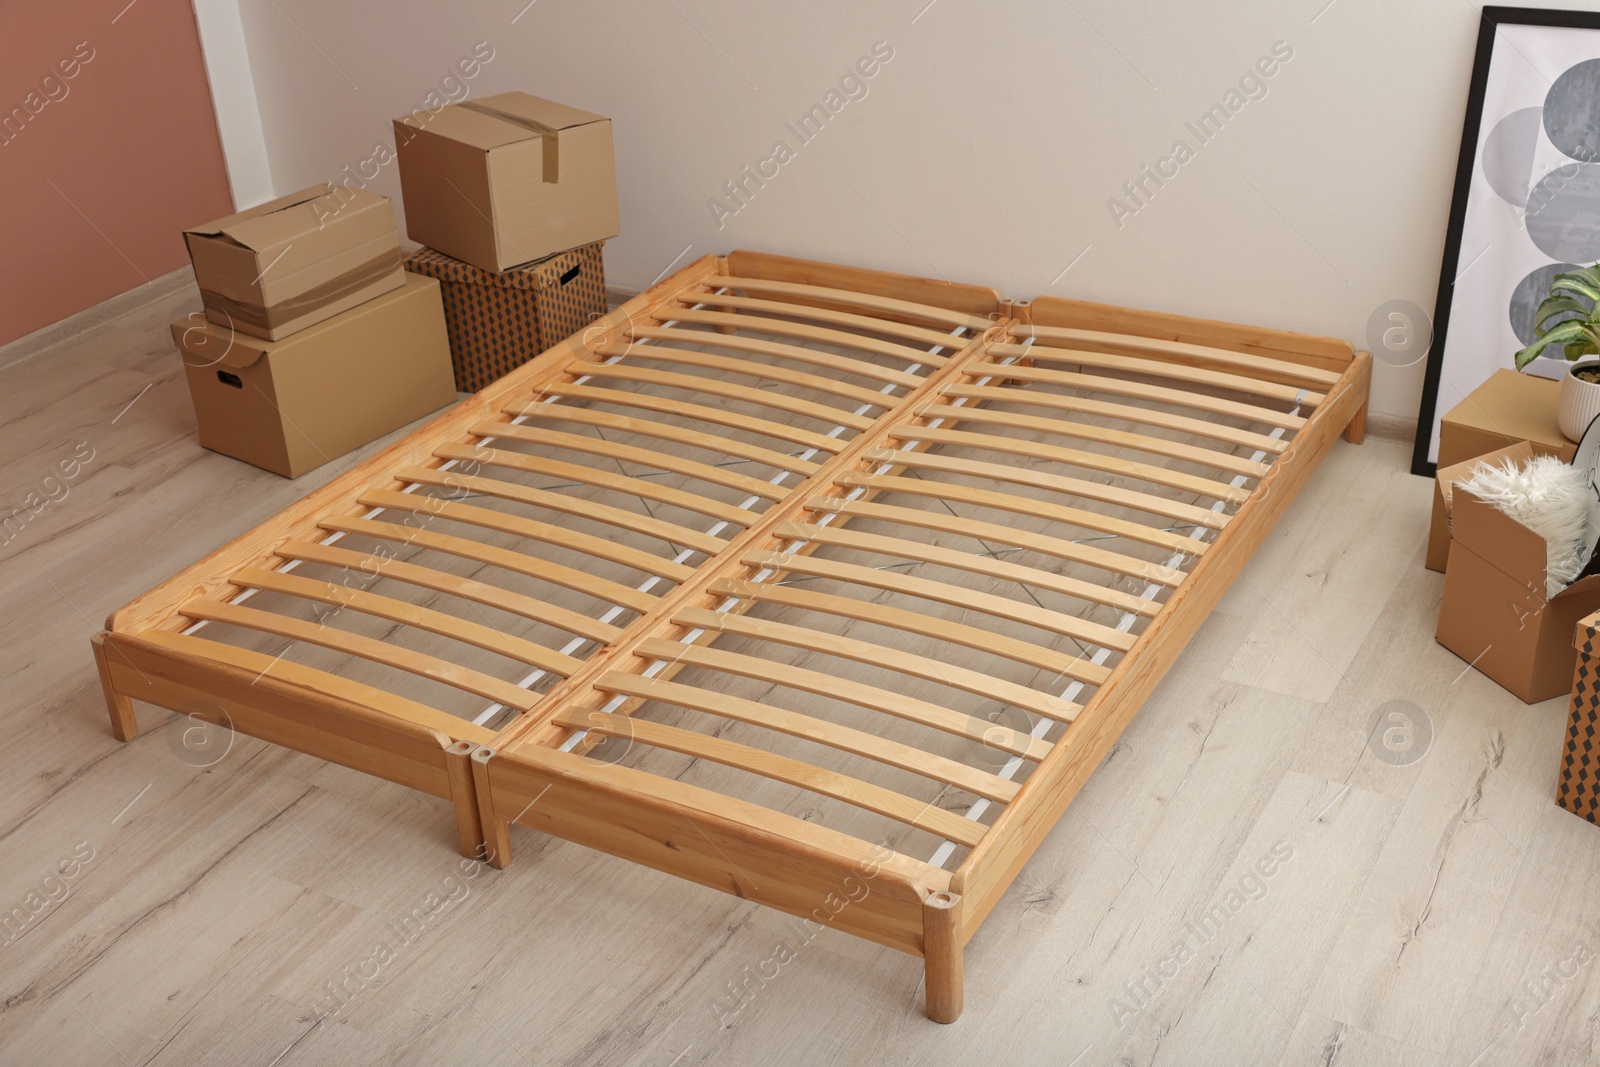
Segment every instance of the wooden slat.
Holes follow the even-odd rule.
[[[879,449],[864,453],[865,458],[881,463],[956,474],[1000,482],[1007,482],[1060,493],[1069,497],[1096,500],[1211,529],[1221,529],[1227,524],[1228,515],[1207,508],[1113,485],[1059,475],[1032,468],[994,463],[937,453]]]
[[[817,349],[806,348],[743,335],[660,327],[635,326],[629,330],[630,336],[640,341],[659,341],[753,353],[819,366],[913,389],[923,381],[919,375],[896,369],[883,367],[869,361]],[[626,346],[605,346],[619,351],[614,353],[599,349],[602,354],[637,355],[656,345],[635,344]],[[930,357],[943,364],[942,357]]]
[[[362,494],[360,504],[433,516],[491,529],[563,547],[681,583],[694,575],[693,568],[616,542],[491,509],[426,496],[389,490],[376,490]]]
[[[179,613],[189,618],[223,623],[324,647],[355,657],[409,672],[523,711],[529,710],[540,701],[538,696],[507,681],[428,655],[397,647],[386,642],[326,626],[226,602],[197,600],[183,606]]]
[[[759,519],[759,514],[729,503],[661,484],[653,479],[635,478],[594,467],[507,450],[467,444],[450,443],[435,449],[434,456],[443,459],[517,470],[638,496],[739,525],[749,526]]]
[[[1074,656],[1046,647],[911,611],[847,597],[825,594],[783,586],[729,579],[716,579],[710,585],[710,591],[719,595],[793,607],[900,629],[1012,659],[1062,677],[1073,678],[1091,685],[1100,685],[1111,674],[1107,668],[1093,663],[1085,656]]]
[[[355,499],[365,490],[393,487],[392,471],[402,466],[426,461],[438,442],[461,439],[470,424],[492,417],[511,399],[537,394],[546,382],[561,378],[569,361],[585,353],[583,336],[574,335],[437,415],[307,492],[281,511],[191,565],[115,612],[110,629],[122,632],[140,632],[153,627],[167,629],[185,625],[176,610],[199,594],[224,599],[233,594],[227,576],[242,566],[268,564],[274,548],[292,536],[309,539],[322,518],[352,511]],[[724,262],[709,254],[680,270],[643,294],[591,324],[594,331],[623,330],[629,321],[650,316],[658,306],[673,304],[672,296],[716,276]]]
[[[1139,523],[1067,506],[1054,504],[1012,494],[976,488],[956,483],[924,479],[846,471],[838,475],[838,484],[887,492],[897,492],[1024,514],[1085,529],[1096,530],[1193,556],[1201,556],[1210,548],[1208,543]]]
[[[797,283],[736,276],[729,275],[715,279],[715,285],[755,293],[769,293],[895,314],[952,327],[965,327],[978,332],[993,324],[988,318],[909,301],[849,290]]]
[[[1098,352],[1076,347],[1058,347],[1038,343],[1027,345],[1001,343],[989,346],[988,351],[993,356],[1020,357],[1037,362],[1060,362],[1203,385],[1292,403],[1297,401],[1304,407],[1313,408],[1323,402],[1325,394],[1278,382],[1207,368],[1113,353]]]
[[[1067,448],[1030,439],[939,427],[911,425],[890,430],[888,436],[896,440],[949,445],[1043,459],[1179,489],[1235,504],[1242,503],[1249,495],[1249,490],[1156,465],[1141,463],[1118,456]]]
[[[863,781],[761,749],[715,737],[639,719],[569,708],[555,718],[559,724],[600,734],[633,739],[649,745],[753,773],[867,810],[973,848],[982,839],[985,827],[938,807]]]
[[[1049,590],[1144,617],[1153,617],[1159,610],[1160,604],[1106,586],[972,552],[967,552],[903,538],[867,533],[847,527],[825,526],[814,523],[786,523],[774,529],[776,536],[797,541],[806,541],[940,565],[1017,583],[1023,586]]]
[[[355,611],[417,628],[477,647],[564,677],[569,676],[580,666],[582,661],[533,642],[457,616],[340,584],[262,568],[245,568],[236,574],[237,584]]]
[[[782,422],[773,422],[726,408],[718,408],[625,389],[605,389],[599,386],[579,386],[573,382],[555,382],[544,389],[544,394],[592,403],[601,403],[677,416],[691,422],[702,422],[761,435],[833,455],[845,445],[836,438]],[[539,402],[506,406],[507,414],[523,414],[532,418],[567,418],[581,414],[584,408]],[[604,411],[590,411],[590,414],[609,414]],[[773,466],[792,469],[773,462]]]
[[[762,551],[744,556],[745,564],[791,573],[810,575],[893,592],[976,611],[1040,628],[1093,645],[1123,651],[1133,646],[1134,638],[1126,632],[1036,605],[894,570],[869,567],[814,556]]]
[[[777,643],[894,670],[1023,709],[1060,722],[1071,722],[1082,707],[1075,703],[998,677],[855,638],[761,618],[697,608],[684,608],[673,615],[673,624],[683,627],[723,632]]]
[[[632,366],[625,363],[611,364],[574,362],[569,373],[586,375],[595,378],[629,381],[641,384],[679,388],[695,394],[711,394],[764,407],[782,410],[814,419],[827,425],[841,424],[859,430],[871,429],[874,420],[865,416],[858,416],[847,410],[766,390],[726,382],[716,379]]]
[[[653,606],[659,598],[649,593],[572,568],[511,550],[465,538],[426,529],[351,516],[334,516],[319,521],[319,526],[327,531],[350,533],[434,550],[532,577],[643,613]]]
[[[908,366],[917,364],[932,365],[937,356],[930,356],[922,349],[901,343],[858,334],[756,315],[740,315],[705,311],[672,310],[660,312],[660,318],[747,330],[795,338],[815,343],[873,353],[897,360]],[[945,343],[952,348],[961,348],[963,340],[946,338]]]
[[[797,712],[688,685],[611,670],[594,682],[597,689],[650,701],[666,703],[760,727],[871,759],[1005,804],[1021,787],[1015,782],[919,748]]]
[[[714,555],[726,546],[727,541],[684,526],[580,497],[526,486],[501,480],[425,467],[408,467],[396,472],[396,478],[402,481],[475,493],[539,507],[549,510],[577,516],[663,540],[675,548],[688,547],[707,555]]]
[[[1165,411],[1019,387],[1005,388],[953,385],[944,390],[944,395],[1041,407],[1080,414],[1088,414],[1191,434],[1266,453],[1270,455],[1284,452],[1289,445],[1284,440],[1199,419],[1175,415]]]
[[[797,317],[870,332],[874,331],[914,342],[922,347],[949,346],[951,339],[948,333],[891,320],[803,304],[740,296],[733,294],[702,291],[680,294],[678,299],[685,304],[706,304],[772,315]]]
[[[843,701],[961,737],[1037,762],[1051,749],[1048,742],[942,706],[882,688],[772,660],[658,638],[650,638],[640,642],[635,650],[638,655],[732,674]]]
[[[378,688],[338,676],[294,661],[183,633],[151,630],[137,636],[137,640],[190,657],[200,658],[248,672],[258,678],[269,673],[274,678],[310,691],[356,704],[378,713],[456,738],[486,743],[493,738],[492,732],[469,721]]]
[[[1268,464],[1213,449],[1122,430],[1098,426],[1072,419],[1043,417],[986,408],[968,404],[939,403],[929,406],[919,413],[923,418],[1006,426],[1049,435],[1102,443],[1113,447],[1158,455],[1250,478],[1260,478],[1270,469]],[[974,399],[1009,403],[1011,391],[1002,389],[984,389]]]
[[[1326,389],[1339,380],[1339,374],[1330,370],[1290,363],[1280,359],[1214,347],[1138,335],[1062,327],[1020,325],[1011,326],[1010,335],[1020,338],[1034,337],[1041,340],[1067,343],[1083,347],[1099,345],[1113,351],[1120,349],[1179,361],[1226,367],[1242,374],[1274,380],[1287,377]]]
[[[457,596],[604,643],[617,639],[623,632],[620,628],[578,612],[484,582],[385,556],[381,556],[292,539],[275,551],[281,558],[352,569],[365,575],[378,576]]]
[[[1085,391],[1162,401],[1166,403],[1290,430],[1298,430],[1306,424],[1304,417],[1244,402],[1211,396],[1205,393],[1159,386],[1137,381],[1032,366],[981,362],[973,369],[984,368],[998,376],[1020,381],[1054,384]]]
[[[648,449],[583,435],[507,423],[478,423],[469,432],[485,437],[508,438],[605,457],[650,468],[684,474],[697,479],[730,487],[750,495],[773,500],[782,498],[788,492],[765,481],[725,468]]]
[[[613,344],[596,349],[597,354],[605,356],[625,356],[630,364],[642,360],[670,363],[787,384],[825,394],[829,394],[886,409],[894,403],[893,398],[875,390],[847,382],[785,367],[661,344],[637,345]]]
[[[1187,577],[1183,571],[1090,545],[992,523],[951,515],[944,510],[930,511],[866,501],[851,501],[838,498],[824,498],[804,505],[809,511],[836,512],[921,528],[964,535],[978,540],[1013,545],[1054,557],[1145,580],[1160,585],[1175,587]]]
[[[506,410],[524,418],[578,423],[675,442],[706,450],[737,456],[804,476],[815,473],[819,465],[783,452],[706,431],[697,426],[681,426],[628,416],[602,410],[565,404],[536,403]],[[525,436],[510,434],[522,440],[534,440]]]

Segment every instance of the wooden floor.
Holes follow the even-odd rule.
[[[88,642],[108,612],[320,483],[333,467],[291,483],[197,448],[186,389],[164,323],[199,303],[186,284],[160,283],[46,351],[0,350],[0,512],[55,495],[0,551],[0,620],[6,652],[0,756],[0,1064],[878,1064],[1463,1065],[1600,1062],[1600,831],[1553,806],[1565,702],[1526,707],[1432,641],[1442,578],[1421,568],[1431,486],[1405,473],[1410,443],[1375,435],[1361,448],[1340,444],[967,951],[967,1012],[946,1028],[921,1015],[920,962],[519,828],[516,863],[504,873],[460,861],[445,803],[240,736],[211,755],[183,742],[184,720],[141,705],[142,736],[125,746],[111,739]],[[1396,755],[1370,740],[1373,716],[1396,709],[1419,723],[1412,751]],[[94,456],[65,488],[45,478],[83,441]]]

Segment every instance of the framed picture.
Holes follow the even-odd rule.
[[[1412,465],[1413,472],[1431,476],[1436,466],[1439,418],[1497,370],[1513,368],[1513,353],[1534,341],[1533,315],[1557,272],[1600,262],[1600,13],[1485,6],[1482,17],[1452,201]],[[1557,348],[1532,363],[1526,372],[1559,379],[1567,367]]]

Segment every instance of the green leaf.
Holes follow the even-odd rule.
[[[1563,355],[1567,355],[1564,347],[1574,344],[1589,346],[1594,344],[1594,333],[1583,323],[1575,320],[1560,323],[1552,328],[1531,345],[1517,352],[1514,357],[1516,369],[1522,370],[1549,347],[1558,344],[1563,346]]]
[[[1541,303],[1535,312],[1533,320],[1536,326],[1544,324],[1547,320],[1559,314],[1573,313],[1587,319],[1592,313],[1592,309],[1569,295],[1562,293],[1549,296]]]
[[[1600,302],[1600,284],[1593,281],[1584,274],[1576,272],[1568,272],[1557,275],[1550,288],[1551,295],[1566,292],[1585,297],[1592,302]]]

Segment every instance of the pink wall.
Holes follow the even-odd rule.
[[[0,4],[0,39],[6,43],[0,70],[0,345],[186,265],[181,229],[233,211],[192,8],[188,0],[94,0],[88,3]]]

